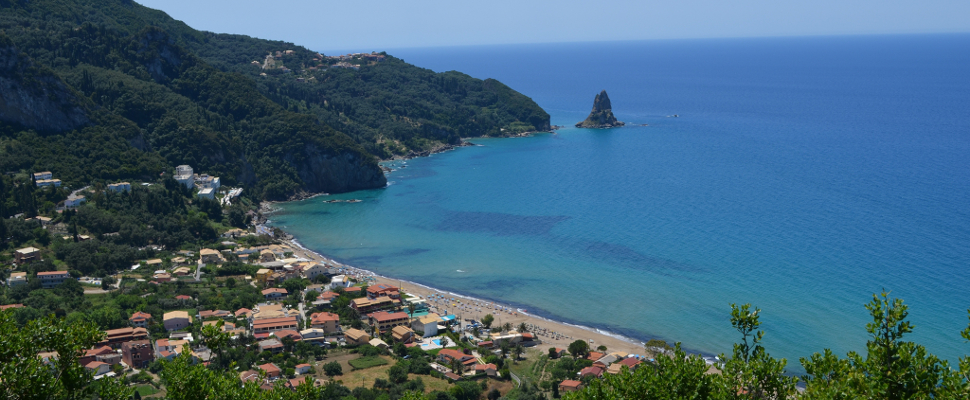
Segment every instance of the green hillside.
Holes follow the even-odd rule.
[[[457,72],[435,73],[385,55],[379,62],[348,59],[354,68],[335,68],[336,60],[289,43],[197,31],[159,11],[128,1],[47,0],[26,2],[0,0],[0,44],[4,65],[20,65],[21,74],[5,73],[3,77],[22,94],[14,102],[6,90],[0,111],[0,171],[52,170],[71,185],[100,180],[153,178],[179,164],[190,164],[198,171],[221,176],[225,185],[245,185],[258,198],[284,199],[300,192],[337,192],[384,186],[385,180],[376,159],[427,151],[445,144],[456,144],[461,137],[506,135],[549,128],[549,116],[528,98],[494,80],[479,80]],[[28,79],[31,74],[45,78],[32,84]],[[266,55],[284,53],[267,62]]]

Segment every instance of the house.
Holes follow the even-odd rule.
[[[274,337],[275,336],[282,342],[283,339],[288,337],[295,341],[300,341],[303,339],[301,334],[295,330],[289,329],[285,329],[283,330],[279,330],[273,333]]]
[[[176,168],[174,179],[178,182],[183,185],[188,189],[192,189],[194,186],[194,172],[191,166],[185,165],[181,165]]]
[[[299,324],[296,317],[283,317],[281,318],[275,318],[255,319],[252,325],[254,334],[261,333],[272,333],[278,331],[287,329],[292,330],[299,329]]]
[[[337,275],[331,278],[330,287],[331,289],[342,288],[346,288],[350,287],[351,283],[349,278],[345,275]]]
[[[582,379],[582,377],[591,376],[598,378],[602,376],[605,371],[605,369],[599,366],[591,366],[582,369],[578,374]]]
[[[396,326],[391,330],[393,340],[398,342],[405,343],[409,343],[413,340],[414,336],[414,331],[408,327],[404,325]]]
[[[321,264],[313,264],[303,269],[303,275],[308,279],[312,281],[317,276],[325,274],[327,272],[327,268]]]
[[[355,329],[350,329],[343,332],[347,345],[360,345],[368,343],[370,339],[370,335],[365,332],[361,330]]]
[[[376,299],[369,299],[361,297],[362,298],[356,298],[352,300],[350,306],[359,312],[364,314],[373,312],[384,309],[393,308],[401,303],[388,297],[380,297]]]
[[[328,333],[339,332],[339,315],[329,312],[311,313],[311,327],[321,329]]]
[[[557,359],[562,357],[566,355],[567,351],[566,349],[556,347],[558,348],[554,348],[554,351],[549,355],[554,356],[551,358]]]
[[[369,324],[375,328],[376,332],[383,333],[397,326],[403,326],[408,324],[409,320],[407,313],[401,312],[390,313],[388,312],[382,311],[368,314]]]
[[[129,192],[131,189],[131,184],[128,182],[120,182],[118,183],[110,184],[106,187],[109,191],[117,193],[124,192]]]
[[[261,283],[265,286],[267,285],[272,275],[272,270],[264,268],[257,270],[256,275],[256,280]]]
[[[205,264],[220,264],[225,261],[221,254],[217,250],[211,249],[202,249],[200,252],[201,262]]]
[[[438,334],[437,327],[441,320],[438,314],[431,313],[413,320],[411,325],[414,330],[417,331],[423,332],[423,337],[430,337]]]
[[[12,272],[6,282],[9,287],[13,287],[28,283],[27,282],[27,272]]]
[[[198,197],[201,198],[213,200],[215,199],[215,190],[211,188],[205,188],[198,191]]]
[[[181,301],[185,301],[192,300],[192,297],[187,295],[179,295],[175,296],[175,299]]]
[[[154,350],[149,340],[137,340],[123,343],[121,347],[122,351],[122,358],[125,363],[132,368],[138,369],[147,367],[154,359]]]
[[[327,302],[331,302],[340,296],[336,293],[331,291],[325,291],[318,296],[318,300],[323,300]]]
[[[477,364],[477,360],[473,356],[465,354],[459,351],[451,349],[443,349],[439,351],[438,356],[439,361],[445,365],[451,365],[452,360],[458,360],[462,365],[462,371],[467,371],[473,368]]]
[[[461,379],[462,378],[458,375],[449,371],[444,374],[446,378],[453,382]]]
[[[175,269],[171,272],[178,276],[185,276],[190,274],[191,272],[190,268],[185,266],[183,266]]]
[[[91,349],[85,351],[85,353],[78,358],[78,363],[81,365],[86,365],[91,362],[98,361],[98,358],[108,355],[115,354],[115,351],[111,347],[104,345]]]
[[[40,180],[47,180],[52,179],[52,172],[50,171],[45,171],[41,172],[33,173],[33,177],[35,181]]]
[[[284,346],[280,340],[273,338],[263,340],[257,343],[261,351],[269,351],[273,353],[278,353],[282,351]]]
[[[272,363],[268,363],[257,366],[266,373],[266,377],[271,380],[275,380],[281,376],[281,371],[279,367]]]
[[[559,392],[562,393],[575,392],[581,390],[583,386],[582,382],[573,380],[563,380],[559,385]]]
[[[605,356],[605,354],[603,353],[593,351],[588,354],[587,359],[591,361],[595,362]]]
[[[367,297],[372,300],[381,297],[385,296],[389,297],[393,299],[400,298],[399,288],[389,285],[381,283],[367,287]]]
[[[79,196],[71,194],[64,202],[64,207],[69,209],[78,207],[86,201],[85,196]]]
[[[216,190],[221,186],[220,178],[207,175],[208,174],[203,174],[195,177],[195,183],[198,187],[202,188],[206,188]]]
[[[92,372],[95,377],[106,374],[110,371],[110,365],[106,363],[98,361],[93,361],[85,365],[85,367],[88,371]]]
[[[138,311],[129,316],[129,322],[131,326],[136,327],[147,328],[150,320],[152,319],[152,315],[145,312]]]
[[[163,325],[167,331],[175,331],[187,328],[192,322],[192,317],[185,311],[174,311],[163,314]]]
[[[269,300],[278,299],[287,296],[288,293],[286,289],[280,288],[271,288],[267,289],[263,289],[262,293],[265,299]]]
[[[615,363],[610,367],[619,366],[627,368],[632,372],[638,368],[641,363],[641,361],[633,357],[628,357]]]
[[[22,304],[17,303],[17,304],[0,305],[0,311],[3,311],[9,309],[23,308],[26,307]]]
[[[37,273],[37,277],[40,281],[43,288],[48,289],[53,288],[59,285],[68,279],[71,279],[69,273],[66,271],[50,271],[48,272],[41,272]]]
[[[303,363],[305,364],[299,364],[294,367],[295,369],[295,373],[298,374],[304,374],[309,373],[310,369],[311,369],[311,365],[309,364]]]
[[[360,297],[362,294],[362,290],[364,290],[360,287],[348,287],[344,289],[344,293],[345,293],[354,297]]]
[[[373,338],[367,343],[371,345],[371,346],[376,347],[382,349],[386,349],[388,348],[388,344],[382,340],[378,338]]]
[[[249,309],[245,308],[241,308],[235,312],[234,315],[238,318],[249,318],[253,315],[253,311]]]
[[[172,278],[171,274],[167,273],[157,273],[153,275],[154,280],[160,283],[169,282],[170,282]]]
[[[41,260],[40,250],[36,248],[32,247],[27,247],[19,249],[14,252],[14,262],[21,265],[35,261]]]
[[[163,259],[153,259],[145,261],[146,266],[150,267],[151,268],[157,268],[161,267],[163,263]]]
[[[52,186],[57,187],[61,186],[61,180],[57,179],[45,179],[41,180],[36,180],[35,182],[37,187],[43,187]]]
[[[199,317],[203,319],[210,318],[224,318],[228,317],[232,315],[229,311],[223,310],[205,310],[199,312]]]
[[[498,374],[498,367],[494,364],[476,364],[474,367],[476,374],[485,374],[490,377],[496,377]]]
[[[257,310],[253,314],[252,318],[254,321],[271,318],[276,318],[293,317],[299,319],[303,319],[298,310],[294,310],[286,308],[281,304],[264,304],[258,306]]]
[[[264,249],[260,251],[260,259],[259,257],[260,262],[269,262],[276,261],[276,256],[274,252],[272,250],[268,249]]]
[[[316,343],[321,344],[325,342],[326,333],[323,329],[315,328],[311,328],[300,331],[300,335],[302,336],[303,340],[312,343]]]

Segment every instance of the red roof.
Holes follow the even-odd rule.
[[[565,380],[560,383],[560,386],[564,387],[568,387],[579,388],[582,384],[582,382],[573,380]]]
[[[265,289],[261,292],[264,296],[269,294],[276,293],[282,294],[284,295],[288,294],[288,290],[281,288],[268,288],[270,289]]]
[[[0,311],[12,308],[23,308],[24,306],[25,305],[21,304],[17,303],[19,304],[14,304],[4,305],[0,306]]]
[[[363,289],[360,287],[349,287],[344,289],[344,292],[359,292]]]
[[[253,311],[247,308],[241,308],[235,312],[234,315],[238,317],[245,314],[252,314]]]
[[[257,367],[267,372],[267,374],[274,372],[279,373],[282,371],[276,366],[272,363],[265,363],[267,364],[260,365]]]
[[[185,295],[179,295],[175,296],[175,299],[180,300],[191,300],[192,298],[191,296]]]
[[[257,339],[265,339],[269,337],[269,333],[257,333],[253,336]]]
[[[379,322],[383,322],[396,320],[407,319],[409,314],[402,312],[390,313],[383,311],[372,313],[367,316],[378,321]]]
[[[632,357],[621,360],[618,363],[626,366],[632,368],[637,365],[638,365],[642,362],[637,359]]]
[[[339,315],[327,312],[322,312],[320,313],[315,313],[311,314],[311,324],[315,325],[318,324],[323,324],[329,321],[339,321]]]
[[[331,291],[327,291],[322,293],[318,296],[319,298],[320,299],[328,301],[340,296],[336,293]]]
[[[153,318],[151,314],[144,312],[138,311],[132,314],[132,315],[129,319],[132,321],[138,321],[150,319]]]
[[[280,330],[275,332],[274,335],[281,340],[285,337],[291,337],[294,341],[298,341],[302,340],[302,335],[298,332],[294,330],[290,330]]]
[[[68,275],[70,274],[66,271],[51,271],[47,272],[41,272],[37,273],[37,276],[55,276]]]
[[[598,377],[603,375],[604,369],[598,366],[591,366],[582,369],[579,374],[582,376],[592,375]]]
[[[597,352],[590,352],[588,357],[586,358],[589,360],[594,361],[598,360],[604,356],[605,354]]]

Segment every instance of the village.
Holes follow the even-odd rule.
[[[182,356],[212,367],[238,362],[248,367],[238,373],[241,383],[255,381],[269,391],[279,382],[293,389],[303,383],[319,385],[337,381],[349,386],[364,386],[376,379],[374,371],[385,371],[403,360],[420,365],[410,369],[426,376],[428,389],[442,389],[461,381],[481,381],[483,390],[489,386],[503,393],[527,379],[556,394],[578,390],[591,379],[635,369],[652,357],[619,351],[607,352],[604,345],[592,350],[593,343],[532,323],[501,323],[503,317],[517,317],[517,310],[489,302],[451,296],[440,292],[410,293],[395,285],[378,282],[372,274],[319,256],[284,240],[271,239],[274,231],[258,224],[245,229],[224,229],[212,246],[160,252],[160,257],[144,259],[109,277],[76,276],[65,270],[25,272],[34,262],[44,262],[42,249],[28,246],[11,252],[14,269],[4,281],[10,290],[30,285],[37,290],[60,290],[69,281],[79,281],[89,302],[109,304],[121,298],[138,298],[142,305],[132,307],[123,327],[103,330],[104,339],[77,360],[97,379],[124,376],[148,395],[164,390],[157,373],[161,365]],[[171,177],[198,199],[215,200],[222,206],[229,206],[242,190],[222,187],[219,177],[195,173],[190,165],[179,165]],[[56,208],[58,213],[79,208],[94,189],[89,186],[74,192]],[[38,187],[60,185],[51,172],[33,174]],[[118,194],[132,191],[129,181],[107,184],[103,190]],[[62,240],[84,242],[92,237],[76,231]],[[232,348],[214,347],[213,336],[224,336]],[[53,229],[50,217],[35,216],[44,229]],[[55,352],[37,354],[46,362],[59,357]],[[0,310],[30,307],[17,303],[0,306]],[[552,368],[551,360],[562,360],[566,368]],[[545,374],[539,364],[559,372]]]

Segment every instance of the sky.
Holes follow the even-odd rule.
[[[147,7],[159,9],[197,29],[223,33],[238,33],[266,39],[283,40],[324,52],[336,50],[377,51],[400,48],[530,43],[706,38],[970,32],[970,0],[799,0],[663,0],[488,0],[484,1],[440,0],[294,0],[273,2],[248,0],[136,0]]]

